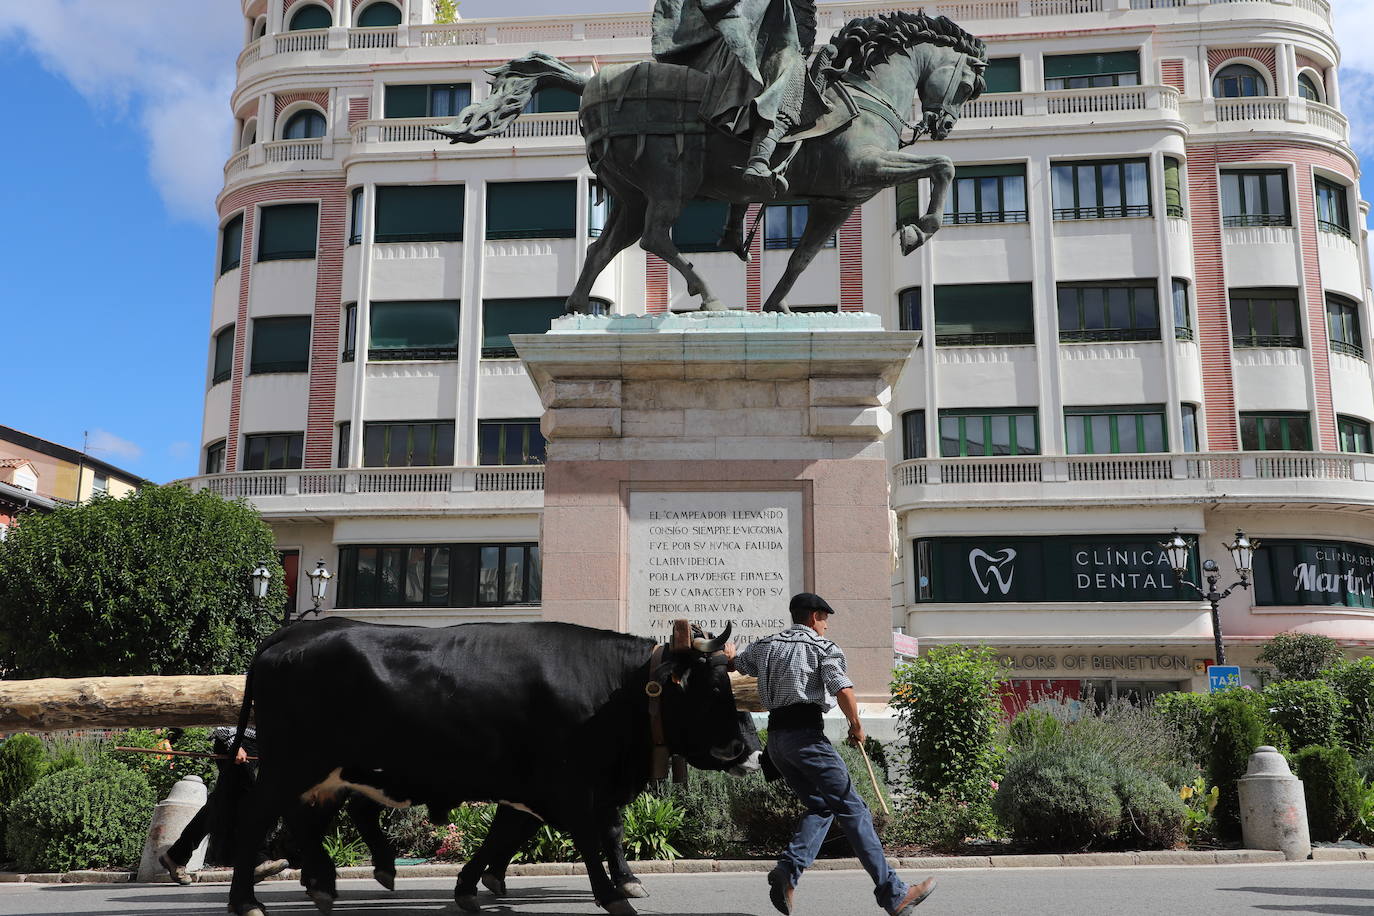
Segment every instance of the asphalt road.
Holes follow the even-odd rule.
[[[1374,916],[1374,862],[1297,865],[961,869],[938,872],[939,888],[918,910],[920,916],[1037,916],[1222,916],[1279,913]],[[227,885],[17,885],[0,885],[0,915],[19,916],[46,914],[85,914],[89,916],[143,916],[147,914],[224,914]],[[770,916],[775,912],[769,904],[763,874],[646,875],[652,898],[634,901],[641,914],[716,914],[720,916]],[[393,894],[366,880],[342,881],[334,916],[407,916],[436,913],[451,900],[451,879],[402,879]],[[498,916],[566,914],[588,916],[604,913],[591,902],[585,877],[511,877],[509,897],[499,900],[483,892],[483,911]],[[841,916],[880,913],[871,898],[871,883],[862,872],[813,872],[798,886],[795,916]],[[317,911],[294,882],[267,882],[258,891],[273,916],[313,916]],[[925,877],[902,872],[908,880]]]

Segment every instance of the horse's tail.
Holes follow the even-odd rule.
[[[566,89],[578,95],[583,93],[589,78],[577,72],[561,60],[539,52],[534,52],[486,72],[492,76],[492,92],[488,98],[465,107],[451,124],[441,127],[427,128],[432,132],[448,138],[451,143],[472,143],[503,133],[519,116],[537,89],[552,86]]]

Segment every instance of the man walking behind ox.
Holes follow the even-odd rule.
[[[731,643],[724,648],[734,670],[757,677],[760,700],[769,713],[767,754],[806,808],[793,839],[768,876],[771,902],[783,914],[791,914],[793,893],[803,871],[812,864],[833,820],[837,819],[859,859],[874,880],[876,902],[891,916],[908,916],[934,890],[934,877],[910,887],[889,867],[867,806],[855,791],[844,762],[823,733],[822,715],[829,705],[827,693],[834,695],[849,724],[848,743],[861,746],[865,737],[843,651],[824,636],[833,610],[818,594],[799,593],[790,600],[791,628],[757,641],[738,654]]]

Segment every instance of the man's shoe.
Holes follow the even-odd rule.
[[[193,880],[186,867],[171,860],[166,849],[159,854],[157,861],[169,874],[173,881],[182,886],[188,886],[192,884]]]
[[[770,900],[778,911],[786,916],[792,913],[792,901],[794,890],[793,886],[789,883],[786,873],[781,866],[775,866],[768,874],[767,878],[770,889]]]
[[[289,862],[285,859],[275,859],[261,862],[254,868],[253,878],[255,883],[264,880],[277,874],[289,867]]]
[[[892,916],[910,916],[918,905],[926,899],[934,890],[936,883],[935,877],[930,877],[920,884],[909,887],[908,892],[900,902],[887,912]]]

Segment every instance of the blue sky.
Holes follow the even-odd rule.
[[[238,0],[0,0],[0,85],[5,86],[11,135],[0,155],[7,178],[0,229],[0,331],[8,345],[0,362],[0,423],[79,449],[89,432],[90,454],[158,482],[193,475],[197,468],[215,242],[213,205],[229,145],[228,97],[241,36]],[[1364,164],[1363,197],[1374,197],[1374,47],[1360,36],[1374,35],[1374,0],[1335,0],[1338,38],[1344,43],[1342,96]],[[647,10],[651,0],[462,0],[464,17]]]

